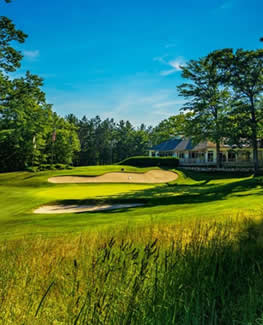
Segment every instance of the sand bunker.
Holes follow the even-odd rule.
[[[158,183],[164,183],[173,181],[177,179],[178,175],[174,172],[161,170],[152,170],[145,173],[137,173],[115,172],[109,173],[99,176],[94,177],[78,176],[62,176],[49,178],[48,181],[52,183],[153,183],[151,184]]]
[[[53,214],[72,213],[88,212],[103,211],[112,210],[116,209],[127,208],[142,206],[145,204],[137,203],[131,203],[129,204],[119,204],[97,205],[57,205],[43,206],[35,210],[34,213],[39,214]]]

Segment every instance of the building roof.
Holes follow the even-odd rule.
[[[190,137],[186,138],[176,138],[163,142],[162,143],[152,147],[148,150],[161,151],[175,151],[177,152],[189,150],[194,151],[204,151],[207,149],[212,148],[216,148],[216,144],[210,141],[203,141],[196,144]],[[221,144],[220,147],[225,147],[230,148],[230,146],[229,145]]]
[[[179,151],[192,150],[194,146],[193,143],[192,139],[190,138],[182,138],[178,144],[177,148],[176,146],[176,151]]]
[[[150,150],[159,151],[172,151],[176,149],[178,145],[182,140],[180,139],[173,139],[163,142],[162,143],[152,147]]]

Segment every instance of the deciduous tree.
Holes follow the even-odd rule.
[[[183,108],[183,109],[191,112],[191,116],[188,120],[188,134],[192,136],[198,141],[203,140],[209,140],[216,143],[216,161],[217,167],[220,167],[220,144],[223,140],[225,136],[225,124],[226,112],[229,105],[228,101],[230,97],[229,91],[226,88],[222,87],[222,72],[213,54],[211,54],[206,57],[196,60],[191,60],[186,66],[182,67],[182,76],[190,81],[188,83],[184,83],[178,87],[179,95],[183,96],[187,101]]]
[[[255,171],[256,173],[259,167],[258,156],[258,145],[259,125],[262,125],[262,107],[260,104],[261,97],[263,93],[263,49],[255,50],[247,50],[239,49],[235,52],[228,49],[226,50],[217,51],[216,56],[219,63],[220,61],[221,68],[224,72],[225,78],[224,83],[232,88],[235,101],[238,102],[238,113],[242,115],[246,118],[247,137],[253,147],[253,158]]]

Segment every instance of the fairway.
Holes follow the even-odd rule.
[[[47,235],[55,235],[67,233],[75,233],[108,227],[140,225],[151,223],[170,223],[187,222],[195,220],[226,220],[231,217],[243,215],[256,217],[260,216],[263,208],[262,193],[262,181],[261,177],[225,175],[176,171],[179,175],[178,179],[170,183],[162,184],[102,184],[52,184],[48,182],[49,177],[68,176],[91,176],[102,175],[106,173],[120,172],[123,167],[127,172],[138,173],[143,173],[152,169],[123,166],[93,166],[91,167],[79,167],[71,170],[53,171],[34,173],[25,172],[7,173],[0,175],[0,193],[1,197],[0,206],[1,211],[0,222],[1,238],[38,234]],[[113,211],[104,211],[76,213],[44,214],[33,214],[34,210],[44,205],[55,205],[91,205],[126,204]],[[134,203],[142,205],[134,207],[126,206]]]

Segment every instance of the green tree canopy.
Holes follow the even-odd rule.
[[[155,145],[167,140],[176,136],[185,135],[186,135],[187,132],[189,128],[188,127],[188,120],[192,114],[189,112],[184,112],[186,113],[181,113],[177,115],[172,116],[167,119],[162,120],[156,127],[154,127],[151,133],[151,137],[152,145]]]
[[[20,51],[18,51],[12,47],[12,43],[15,42],[23,43],[27,36],[25,33],[20,30],[17,30],[13,22],[9,18],[1,16],[0,21],[0,69],[1,69],[7,72],[11,72],[15,70],[20,67],[20,62],[23,56]]]
[[[262,107],[261,102],[263,91],[263,50],[247,50],[239,49],[235,52],[229,48],[224,50],[216,51],[215,56],[217,59],[224,74],[224,84],[231,87],[233,98],[235,103],[232,107],[232,116],[239,116],[239,123],[236,124],[237,128],[241,129],[245,132],[248,139],[253,147],[253,152],[254,168],[256,172],[258,169],[258,138],[260,130],[259,128],[262,123]],[[240,141],[244,137],[243,132],[240,132]],[[238,140],[235,132],[236,142]]]
[[[188,62],[186,66],[182,67],[182,74],[183,78],[188,79],[189,83],[184,83],[178,87],[179,95],[184,97],[187,101],[183,109],[192,113],[189,116],[187,126],[188,126],[187,133],[193,137],[196,141],[205,140],[209,140],[216,143],[217,159],[217,167],[220,167],[220,142],[224,141],[225,133],[226,112],[229,108],[229,102],[230,94],[227,88],[222,87],[222,71],[218,65],[217,61],[212,53],[206,57]]]

